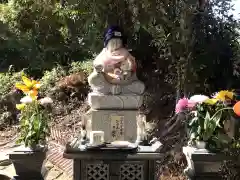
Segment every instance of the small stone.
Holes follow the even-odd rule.
[[[6,159],[1,161],[0,162],[0,166],[8,166],[12,164],[12,161],[10,159]]]
[[[17,176],[16,175],[15,169],[13,165],[11,165],[4,168],[5,169],[0,170],[0,174],[2,174],[8,176],[12,178],[13,176]]]
[[[48,160],[45,164],[45,168],[50,169],[51,169],[55,166],[50,162]]]
[[[47,180],[53,180],[57,179],[61,174],[62,176],[62,172],[58,169],[56,168],[52,168],[47,174],[44,179]]]
[[[64,173],[55,180],[72,180],[73,178]]]
[[[42,168],[42,172],[41,172],[44,177],[48,174],[48,172],[55,166],[53,164],[48,161],[46,161]]]

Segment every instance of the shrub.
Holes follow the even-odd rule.
[[[75,62],[71,63],[71,66],[69,70],[69,73],[75,73],[82,72],[82,71],[88,75],[92,72],[93,68],[92,69],[93,65],[92,67],[92,62],[90,59],[89,61]]]
[[[45,71],[43,76],[40,81],[41,81],[41,93],[46,94],[44,93],[48,93],[55,85],[57,81],[58,83],[64,77],[68,75],[75,74],[77,74],[83,72],[88,76],[92,71],[92,61],[85,61],[81,62],[77,61],[79,62],[74,62],[70,64],[70,66],[68,70],[64,68],[65,67],[59,65],[51,70],[52,71]]]
[[[24,72],[8,72],[6,73],[0,73],[0,97],[2,97],[9,93],[14,87],[14,84],[21,79],[21,77],[23,73]]]
[[[67,75],[67,72],[62,66],[58,65],[58,66],[54,68],[50,71],[45,71],[43,76],[40,81],[41,81],[41,87],[40,91],[41,93],[45,93],[49,92],[50,89],[54,87],[56,82],[58,81],[63,77]]]

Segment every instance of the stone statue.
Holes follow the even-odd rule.
[[[94,70],[88,78],[89,85],[91,86],[92,91],[88,95],[88,102],[91,108],[85,115],[82,121],[82,127],[80,137],[80,139],[73,142],[73,147],[78,146],[79,148],[91,145],[95,145],[103,142],[108,143],[120,142],[135,143],[139,143],[146,139],[146,124],[144,115],[139,115],[139,108],[143,103],[143,95],[145,88],[143,82],[139,81],[136,75],[136,63],[135,59],[126,48],[126,40],[122,32],[119,27],[113,26],[106,31],[104,38],[104,47],[103,49],[93,62]]]
[[[104,47],[100,54],[96,57],[93,63],[94,70],[88,78],[89,84],[94,92],[102,94],[111,94],[115,95],[122,94],[132,94],[141,95],[145,89],[145,85],[140,81],[138,79],[136,75],[136,62],[134,57],[128,51],[125,46],[125,39],[122,31],[116,26],[112,26],[114,27],[109,28],[105,34],[104,41]]]

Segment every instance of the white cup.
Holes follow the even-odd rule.
[[[90,144],[93,145],[99,145],[103,143],[104,143],[104,132],[102,131],[91,131],[90,134]]]

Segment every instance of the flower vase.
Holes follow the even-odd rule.
[[[202,141],[197,141],[196,144],[196,148],[199,149],[206,149],[206,142]]]
[[[36,147],[26,148],[24,146],[24,148],[13,152],[9,154],[9,159],[11,159],[15,169],[17,176],[14,177],[14,179],[19,180],[34,179],[39,180],[43,180],[43,177],[41,172],[43,163],[46,157],[46,152],[47,148],[46,147],[34,146]]]

